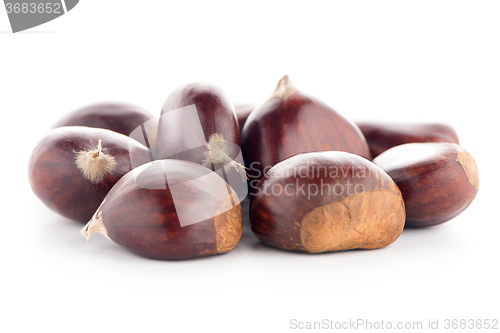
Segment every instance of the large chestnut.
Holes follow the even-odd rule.
[[[396,183],[402,192],[405,201],[407,221],[406,225],[412,227],[423,227],[436,225],[448,221],[463,212],[470,204],[477,194],[479,183],[478,169],[473,157],[464,149],[455,143],[410,143],[391,148],[374,159],[373,162],[386,171]]]
[[[62,215],[73,220],[85,222],[89,220],[108,192],[115,183],[135,166],[150,162],[149,151],[146,147],[134,140],[124,135],[105,129],[77,126],[70,126],[57,128],[50,131],[41,139],[33,151],[29,163],[29,182],[34,192],[49,208]]]
[[[109,102],[102,102],[89,105],[75,110],[67,114],[54,125],[53,128],[68,126],[83,126],[101,128],[107,129],[129,136],[135,129],[154,118],[148,111],[138,106],[129,103]]]
[[[355,249],[373,249],[386,246],[394,242],[399,236],[404,228],[405,216],[404,202],[399,189],[391,178],[380,168],[365,158],[349,153],[332,151],[299,154],[280,162],[271,168],[260,181],[253,192],[250,205],[250,218],[252,231],[264,243],[284,250],[314,253]]]
[[[241,207],[236,194],[226,182],[214,172],[198,164],[180,160],[169,159],[151,162],[133,170],[120,179],[108,194],[88,224],[81,231],[88,239],[95,232],[101,233],[129,251],[148,258],[166,260],[185,259],[227,252],[233,249],[239,241],[242,231],[242,220]]]
[[[291,83],[287,75],[279,81],[276,89],[269,99],[251,112],[243,128],[242,135],[242,145],[246,165],[250,167],[250,175],[257,180],[271,167],[282,160],[299,153],[332,150],[350,152],[370,159],[370,152],[365,139],[356,125],[322,102],[315,98],[298,91]]]
[[[396,123],[365,122],[356,122],[356,123],[364,135],[368,143],[373,158],[390,148],[399,145],[407,143],[430,142],[449,142],[459,144],[458,136],[452,127],[448,125],[439,123],[418,123],[414,124]]]

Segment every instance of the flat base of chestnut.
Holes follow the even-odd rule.
[[[300,243],[290,245],[284,240],[277,244],[264,236],[256,233],[257,237],[266,244],[288,251],[308,253],[318,253],[333,252],[357,249],[375,249],[387,246],[394,242],[404,229],[405,211],[401,196],[389,190],[373,190],[362,194],[349,196],[338,202],[334,202],[316,208],[304,216],[300,223],[296,223],[295,228],[299,229]],[[391,233],[385,231],[390,227]]]
[[[235,248],[241,238],[242,230],[242,213],[241,204],[234,206],[234,208],[228,211],[223,210],[230,200],[229,196],[221,207],[214,219],[215,236],[216,248],[216,252],[207,251],[206,253],[199,254],[195,257],[191,258],[167,258],[163,256],[161,258],[149,257],[150,259],[161,260],[183,260],[206,256],[226,253]],[[85,237],[88,242],[93,234],[101,234],[109,240],[113,241],[109,236],[102,217],[102,211],[98,210],[89,222],[81,229],[80,233]]]
[[[394,242],[394,235],[385,233],[387,225],[401,224],[397,230],[402,230],[404,226],[404,209],[394,210],[401,202],[401,198],[391,191],[385,190],[377,190],[358,195],[350,196],[339,202],[335,202],[316,208],[305,216],[301,222],[300,231],[301,244],[306,252],[313,253],[332,252],[355,249],[374,249],[384,247]]]

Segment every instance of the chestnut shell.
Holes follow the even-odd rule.
[[[87,223],[110,189],[121,177],[132,169],[130,154],[134,157],[134,164],[139,165],[150,161],[148,149],[136,141],[124,135],[105,129],[77,126],[71,126],[57,128],[50,131],[38,142],[31,155],[28,168],[28,178],[33,191],[50,209],[70,219]],[[102,180],[97,183],[85,178],[75,162],[76,152],[83,151],[90,151],[97,149],[91,141],[96,143],[101,139],[105,154],[114,157],[116,164],[112,172],[107,174]]]
[[[252,110],[253,111],[257,105],[253,104],[245,103],[246,104],[240,103],[235,103],[235,111],[237,118],[239,127],[241,132],[246,121]]]
[[[148,111],[138,106],[128,103],[106,102],[104,103],[98,103],[82,107],[71,112],[66,115],[52,127],[55,128],[66,126],[83,126],[108,129],[128,136],[138,127],[150,120],[154,118]]]
[[[227,183],[214,172],[198,164],[186,161],[170,159],[148,163],[128,173],[114,186],[96,212],[88,226],[94,223],[103,223],[110,239],[130,251],[144,257],[163,260],[171,260],[186,259],[227,252],[236,246],[241,236],[242,228],[241,206],[235,193]]]
[[[459,139],[454,129],[449,125],[438,123],[419,123],[415,124],[401,123],[360,122],[356,123],[364,135],[368,143],[373,158],[385,151],[395,146],[407,143],[432,142],[449,142],[459,144]]]
[[[423,227],[432,226],[446,222],[457,216],[467,208],[476,196],[479,186],[478,168],[473,158],[465,149],[454,143],[410,143],[390,148],[372,161],[386,171],[396,183],[402,192],[405,202],[407,219],[406,225],[410,227]]]
[[[240,139],[238,126],[233,104],[222,90],[215,85],[200,83],[193,83],[184,86],[171,93],[164,103],[159,121],[157,139],[157,147],[155,154],[155,159],[174,158],[200,163],[204,159],[205,145],[213,134],[219,134],[235,148],[231,158],[235,159],[239,153]],[[196,108],[196,116],[185,111],[176,112],[180,109],[194,104]]]

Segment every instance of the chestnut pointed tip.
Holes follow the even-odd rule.
[[[86,239],[90,244],[90,238],[91,238],[93,234],[97,233],[101,234],[107,238],[111,240],[109,236],[106,228],[103,221],[102,212],[101,210],[98,210],[87,224],[82,228],[80,232]]]
[[[207,151],[204,154],[205,158],[202,162],[202,165],[209,169],[214,170],[222,168],[226,166],[230,166],[234,168],[244,179],[248,179],[248,175],[246,171],[247,168],[241,164],[235,161],[228,155],[232,154],[230,153],[231,147],[226,140],[222,134],[215,133],[210,136],[209,141],[204,145],[207,147]]]
[[[298,91],[293,85],[288,75],[284,75],[279,81],[275,90],[269,99],[277,97],[282,99],[286,99]]]

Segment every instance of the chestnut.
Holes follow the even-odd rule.
[[[135,166],[150,162],[149,150],[138,142],[124,135],[105,129],[77,126],[70,126],[52,129],[38,143],[31,154],[28,171],[29,182],[33,191],[43,203],[56,212],[70,219],[85,222],[89,220],[108,192],[115,183]]]
[[[328,252],[353,249],[373,249],[386,246],[394,242],[399,236],[404,228],[405,216],[404,202],[400,191],[392,179],[380,168],[365,158],[347,152],[330,151],[298,154],[275,165],[263,176],[251,196],[250,211],[250,220],[253,233],[264,243],[284,250],[313,253]]]
[[[82,230],[82,234],[89,239],[93,233],[100,233],[126,249],[141,256],[153,259],[168,260],[186,259],[227,252],[233,249],[238,244],[242,231],[242,220],[241,207],[236,194],[226,182],[214,172],[196,163],[180,160],[169,159],[153,161],[133,170],[121,178],[110,191],[89,222]]]
[[[53,128],[68,126],[84,126],[108,129],[128,136],[138,127],[155,118],[149,112],[142,108],[132,104],[116,102],[104,102],[90,105],[77,109],[67,114],[54,125]]]
[[[158,125],[156,147],[154,155],[156,159],[179,159],[198,163],[220,174],[233,188],[238,194],[239,198],[243,200],[247,193],[246,172],[243,162],[240,146],[239,128],[233,104],[219,86],[203,83],[193,83],[180,87],[169,95],[164,103]]]
[[[364,135],[368,143],[372,157],[374,158],[386,150],[395,146],[407,143],[430,142],[449,142],[459,144],[459,139],[454,129],[450,126],[446,124],[436,123],[418,123],[414,124],[404,123],[359,122],[356,123]]]
[[[238,123],[241,132],[246,121],[252,110],[255,109],[256,105],[255,104],[243,103],[235,103],[234,105]]]
[[[410,143],[390,148],[372,161],[386,171],[396,183],[401,191],[405,202],[407,219],[405,224],[410,227],[424,227],[436,225],[450,220],[465,210],[473,200],[477,193],[479,184],[478,168],[472,156],[459,145],[452,143]]]
[[[291,156],[299,153],[332,150],[350,152],[371,159],[370,152],[366,140],[356,125],[322,102],[297,90],[292,84],[288,76],[284,76],[279,82],[274,92],[269,99],[251,112],[243,128],[242,135],[242,147],[246,164],[251,169],[250,173],[254,180],[259,178],[271,167],[277,163]]]

